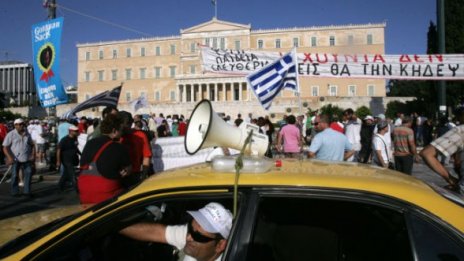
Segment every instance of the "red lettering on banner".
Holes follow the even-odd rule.
[[[366,55],[362,56],[364,57],[364,62],[368,63],[369,61],[368,56]]]
[[[438,62],[443,62],[443,55],[439,54],[436,54],[435,57],[440,61]]]
[[[319,54],[316,54],[316,58],[318,62],[319,63],[324,64],[322,63],[327,63],[328,61],[328,59],[327,54],[324,54],[325,61],[321,61],[320,56],[319,58]]]
[[[332,54],[333,56],[334,62],[337,63],[338,61],[338,55],[336,54]]]
[[[373,62],[377,62],[377,60],[379,60],[383,62],[381,63],[385,63],[385,61],[382,55],[378,54],[376,54],[373,59]]]
[[[304,57],[303,63],[306,63],[304,62],[309,61],[311,63],[313,63],[313,61],[311,57],[311,53],[304,53],[305,59]]]
[[[399,60],[401,61],[399,62],[411,62],[411,60],[409,56],[407,55],[401,55]]]
[[[420,58],[420,55],[419,57],[416,53],[414,56],[415,63],[416,62],[421,63],[425,62]]]
[[[349,62],[349,59],[353,59],[351,60],[356,63],[358,62],[358,58],[357,55],[345,55],[345,62]]]

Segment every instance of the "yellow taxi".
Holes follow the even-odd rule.
[[[206,163],[167,171],[151,177],[126,193],[100,204],[89,207],[77,206],[62,212],[63,216],[28,232],[22,231],[17,235],[13,233],[15,229],[25,229],[25,217],[0,221],[0,229],[10,229],[10,234],[0,231],[0,237],[17,237],[5,243],[6,238],[1,238],[0,259],[9,260],[177,260],[179,253],[170,245],[137,241],[119,234],[120,230],[132,224],[144,221],[168,224],[184,224],[191,218],[186,211],[199,209],[209,202],[219,202],[233,212],[235,194],[237,201],[232,229],[222,260],[418,260],[464,260],[464,202],[461,196],[397,172],[370,166],[347,163],[331,163],[314,160],[282,159],[282,165],[261,173],[240,173],[235,191],[236,175],[232,171],[212,169],[212,164]],[[36,226],[41,223],[38,213],[31,217]]]

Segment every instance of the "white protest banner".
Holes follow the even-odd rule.
[[[347,55],[328,53],[297,53],[298,65],[297,69],[300,76],[319,77],[337,77],[368,78],[395,79],[424,80],[464,80],[464,54],[424,54],[420,55],[416,54],[389,55],[381,54],[353,54]],[[243,75],[247,75],[252,72],[259,69],[281,57],[285,53],[256,51],[234,50],[226,50],[214,49],[203,46],[201,48],[203,70],[207,72],[226,74]]]

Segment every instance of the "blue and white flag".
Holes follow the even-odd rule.
[[[139,109],[144,108],[148,108],[150,105],[145,96],[140,96],[140,97],[130,102],[130,105],[134,113],[138,111]]]
[[[33,64],[36,88],[42,107],[48,107],[69,102],[60,77],[60,53],[61,37],[63,25],[63,18],[61,17],[56,19],[46,21],[32,26]]]
[[[74,108],[67,112],[63,114],[61,118],[65,119],[69,119],[75,115],[76,113],[81,111],[87,109],[99,106],[111,106],[116,108],[118,104],[119,99],[122,87],[123,86],[118,86],[111,90],[108,90],[101,93],[79,104]]]
[[[298,92],[298,77],[296,69],[297,61],[294,54],[296,52],[292,51],[278,59],[278,60],[262,68],[262,69],[247,76],[247,79],[257,98],[263,107],[267,110],[270,108],[272,101],[279,93],[282,89],[287,88]]]

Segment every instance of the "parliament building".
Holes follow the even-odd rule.
[[[246,113],[256,111],[259,107],[259,103],[249,88],[245,77],[207,73],[202,70],[201,55],[198,44],[223,49],[268,51],[285,53],[296,47],[298,53],[369,54],[385,54],[384,32],[386,23],[350,25],[337,25],[268,29],[252,29],[251,25],[233,23],[214,18],[210,21],[185,29],[181,29],[179,35],[138,39],[78,44],[78,102],[82,102],[103,91],[111,89],[123,83],[119,104],[124,106],[143,95],[153,107],[171,108],[178,112],[180,108],[184,108],[182,112],[190,111],[195,104],[202,99],[208,99],[225,110],[231,109],[235,112]],[[330,96],[343,97],[385,97],[386,93],[385,80],[379,79],[335,78],[322,78],[300,77],[299,81],[301,100],[307,104],[322,101]],[[282,112],[282,108],[294,107],[297,101],[295,92],[284,90],[273,103],[270,112]]]

